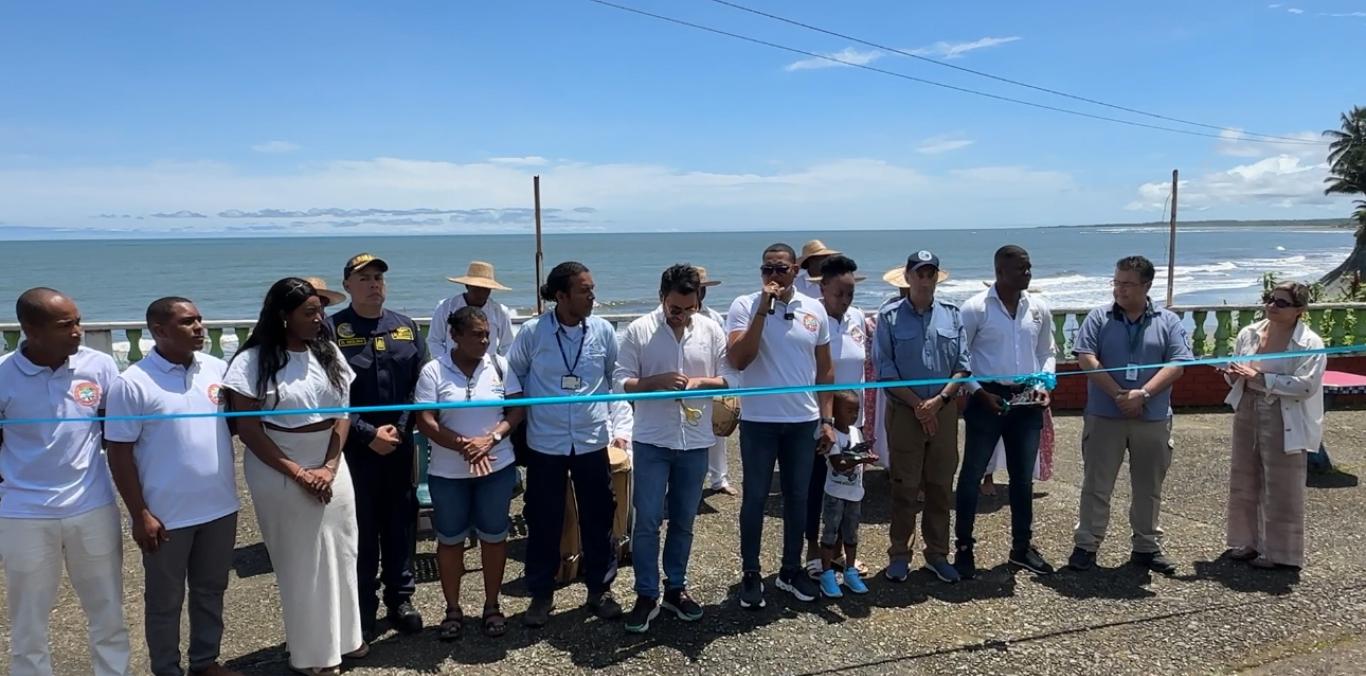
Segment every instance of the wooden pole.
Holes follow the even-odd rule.
[[[1169,238],[1166,307],[1172,307],[1174,302],[1174,275],[1176,240],[1177,208],[1178,170],[1173,169],[1172,175],[1170,227]]]
[[[540,294],[540,288],[542,284],[543,274],[542,222],[541,217],[540,188],[539,175],[533,177],[535,228],[535,286],[533,290],[538,315],[544,311],[543,300]]]

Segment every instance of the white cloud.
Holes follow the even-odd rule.
[[[1221,140],[1216,143],[1216,151],[1222,155],[1234,157],[1253,158],[1284,154],[1301,158],[1307,160],[1324,158],[1327,146],[1322,143],[1321,135],[1308,131],[1303,131],[1277,135],[1312,143],[1297,144],[1250,140],[1244,137],[1243,130],[1234,128],[1220,130]]]
[[[525,156],[523,157],[497,157],[489,158],[489,162],[496,164],[500,164],[514,166],[543,166],[550,163],[548,159],[538,156]]]
[[[1328,170],[1327,162],[1312,162],[1296,156],[1282,154],[1265,158],[1249,164],[1238,165],[1224,171],[1209,173],[1192,180],[1181,180],[1178,187],[1179,209],[1203,210],[1224,206],[1241,206],[1287,208],[1338,205],[1346,200],[1323,194],[1323,182]],[[1137,211],[1161,211],[1170,191],[1170,182],[1151,182],[1139,186],[1137,198],[1124,208]]]
[[[935,57],[949,60],[958,58],[972,51],[999,46],[1020,40],[1020,36],[1011,36],[1007,37],[984,37],[974,41],[968,42],[953,43],[942,41],[937,42],[931,45],[910,50],[910,53],[920,56]]]
[[[1282,7],[1282,4],[1277,3],[1275,4],[1269,4],[1268,7],[1270,9],[1276,9]]]
[[[925,139],[916,147],[916,152],[927,155],[933,155],[945,153],[964,148],[973,144],[975,140],[964,138],[958,135],[937,135]]]
[[[271,154],[280,154],[293,152],[300,149],[299,145],[288,141],[278,140],[273,140],[267,142],[251,146],[252,150],[257,152]]]
[[[1288,13],[1299,15],[1304,13],[1304,10],[1299,8],[1288,8],[1287,11]]]
[[[860,51],[852,47],[847,47],[840,51],[825,54],[830,59],[814,57],[797,61],[786,65],[785,70],[789,72],[803,70],[819,69],[835,67],[846,67],[850,65],[866,65],[882,57],[884,53],[878,50]],[[829,60],[838,58],[838,61]]]
[[[1320,16],[1323,16],[1339,18],[1366,18],[1366,11],[1352,11],[1354,12],[1336,13],[1320,13]]]

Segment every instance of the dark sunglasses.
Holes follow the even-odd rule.
[[[789,272],[792,266],[786,265],[763,265],[759,268],[762,275],[774,275],[783,274]]]
[[[1265,304],[1273,306],[1279,309],[1283,309],[1295,307],[1303,307],[1296,303],[1280,298],[1275,298],[1269,297],[1263,300]]]

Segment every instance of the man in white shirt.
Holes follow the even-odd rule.
[[[156,676],[183,676],[180,647],[181,612],[188,582],[190,601],[189,673],[204,676],[228,676],[234,673],[218,664],[223,627],[223,601],[233,557],[239,504],[235,479],[234,454],[228,420],[220,417],[187,417],[156,420],[110,420],[106,426],[111,472],[130,515],[132,536],[143,553],[145,629],[151,672]],[[147,325],[156,343],[152,351],[118,377],[109,393],[107,411],[111,417],[216,413],[221,410],[221,385],[227,366],[223,360],[201,352],[205,337],[202,316],[190,299],[169,297],[154,301],[146,310]]]
[[[784,521],[782,567],[775,585],[804,602],[814,601],[819,591],[802,569],[801,558],[809,483],[816,454],[825,452],[834,442],[831,392],[799,392],[748,397],[742,404],[740,430],[744,483],[740,521],[743,576],[739,598],[741,608],[758,609],[765,605],[759,557],[765,505],[775,462],[781,469]],[[819,301],[796,291],[792,285],[797,269],[795,251],[781,242],[765,249],[760,270],[764,284],[761,291],[736,298],[727,315],[729,365],[740,372],[743,387],[800,387],[834,382],[827,313]]]
[[[686,621],[697,621],[703,610],[688,594],[686,577],[695,521],[707,468],[707,449],[716,441],[711,426],[711,398],[683,399],[649,399],[636,402],[633,440],[635,529],[632,542],[637,598],[634,609],[626,616],[625,627],[628,632],[644,633],[663,607]],[[726,387],[723,369],[726,338],[720,325],[705,316],[697,316],[701,279],[695,267],[676,264],[663,272],[660,284],[660,308],[631,322],[621,340],[615,374],[616,388],[627,393],[713,389]],[[665,590],[661,604],[659,576],[659,529],[663,519],[667,494],[669,522],[664,549]]]
[[[980,380],[966,383],[970,398],[964,413],[966,432],[963,463],[956,484],[956,552],[954,565],[963,579],[971,579],[976,573],[973,532],[979,497],[978,487],[998,441],[1003,441],[1010,480],[1009,497],[1011,508],[1012,545],[1009,562],[1043,576],[1055,571],[1032,544],[1032,499],[1033,475],[1043,423],[1043,412],[1050,402],[1048,391],[1038,386],[1015,382],[1013,376],[1055,371],[1055,354],[1051,310],[1041,297],[1027,294],[1033,270],[1028,253],[1019,246],[1004,246],[995,253],[995,284],[967,301],[960,311],[971,373]]]
[[[828,258],[841,252],[827,247],[821,240],[813,239],[805,243],[802,248],[801,255],[797,258],[796,263],[799,270],[792,284],[797,292],[817,300],[821,300],[821,270],[824,263]]]
[[[706,489],[730,496],[738,495],[738,491],[728,482],[728,448],[727,437],[718,437],[708,452],[708,467],[705,483]],[[724,329],[725,319],[721,314],[706,305],[708,288],[722,284],[720,280],[711,279],[703,266],[695,266],[701,281],[698,293],[698,300],[701,308],[698,314],[711,319]]]
[[[129,671],[129,641],[123,613],[121,529],[99,423],[85,419],[103,416],[105,397],[118,374],[112,357],[82,346],[81,316],[75,302],[56,290],[39,287],[19,296],[15,310],[26,339],[16,351],[0,359],[0,421],[61,418],[64,422],[5,424],[0,430],[0,556],[4,564],[10,638],[10,674],[17,676],[52,674],[48,629],[64,565],[87,618],[92,669],[97,676],[126,675]]]
[[[493,264],[481,261],[474,261],[469,264],[466,275],[446,278],[452,283],[465,285],[466,291],[441,301],[434,310],[427,337],[428,353],[434,358],[439,355],[448,354],[454,346],[445,328],[450,315],[462,307],[478,307],[488,320],[489,332],[489,352],[506,356],[514,338],[509,307],[490,299],[493,290],[507,291],[511,289],[496,281]]]

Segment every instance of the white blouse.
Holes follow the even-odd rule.
[[[267,388],[263,408],[284,410],[301,409],[342,408],[349,406],[350,385],[356,376],[334,343],[324,341],[324,347],[332,351],[344,373],[345,385],[340,391],[333,386],[323,365],[307,350],[300,352],[287,352],[287,361],[277,374],[273,385]],[[257,399],[257,381],[259,348],[254,347],[237,354],[230,363],[222,386],[251,399]],[[347,414],[338,412],[321,413],[312,412],[286,415],[262,415],[261,420],[283,428],[295,428],[329,419],[347,418]]]
[[[1225,401],[1236,410],[1242,397],[1250,394],[1278,398],[1285,426],[1284,449],[1287,454],[1318,451],[1323,433],[1324,407],[1322,382],[1326,366],[1326,355],[1318,354],[1251,363],[1263,373],[1266,385],[1262,388],[1245,380],[1224,376],[1232,388]],[[1237,336],[1234,354],[1240,356],[1253,355],[1257,353],[1261,335],[1268,324],[1268,320],[1262,320],[1243,329]],[[1303,351],[1320,350],[1325,346],[1322,338],[1302,322],[1296,326],[1286,351]]]

